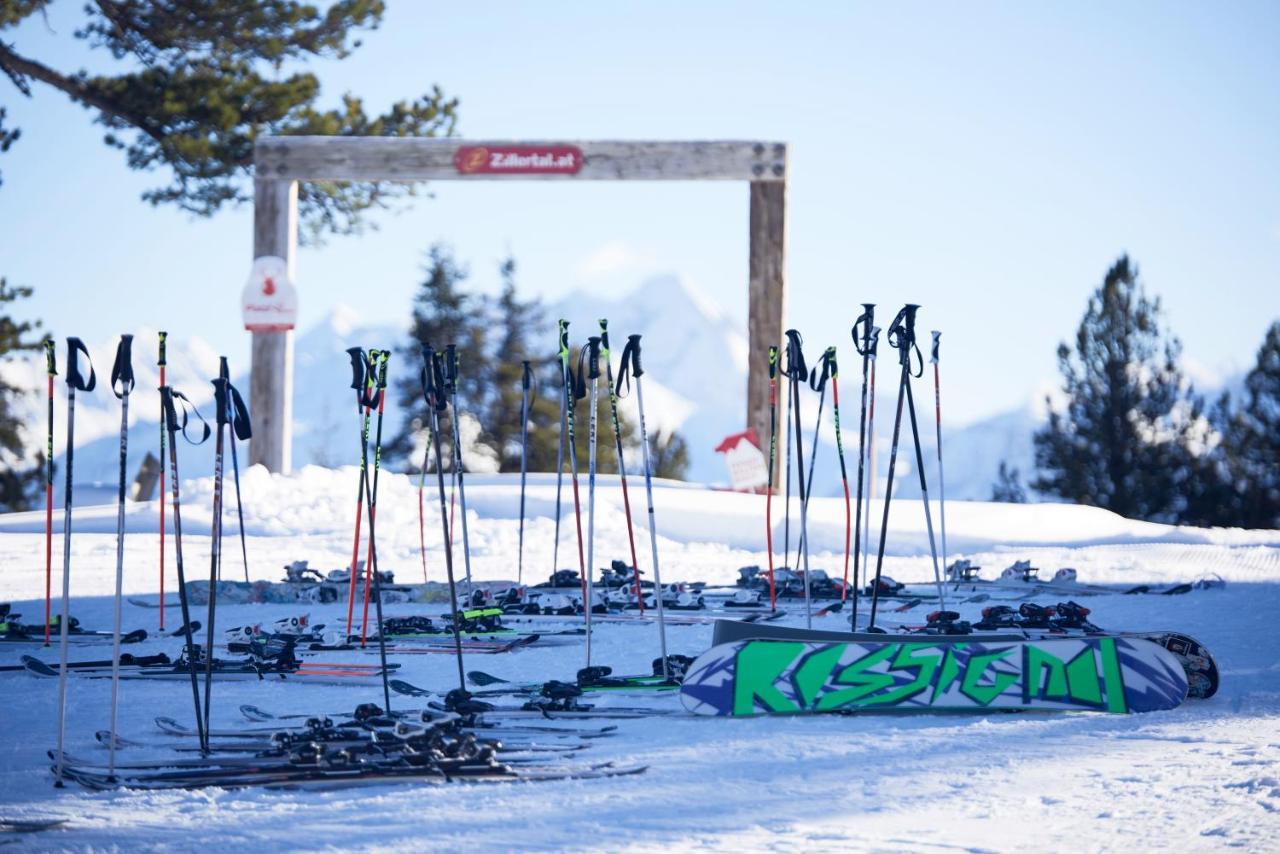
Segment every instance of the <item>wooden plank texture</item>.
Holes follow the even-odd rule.
[[[765,451],[767,461],[770,424],[767,355],[769,346],[782,347],[784,326],[786,223],[786,183],[754,182],[750,184],[749,316],[748,320],[749,366],[747,384],[747,425],[755,429]],[[779,424],[774,474],[775,487],[783,481],[779,461],[784,458],[785,428]],[[779,397],[781,401],[784,384],[779,380]]]
[[[288,473],[291,468],[293,331],[280,332],[253,332],[251,345],[250,410],[253,421],[253,434],[250,441],[249,464],[263,464],[272,472]],[[297,226],[297,182],[256,179],[255,184],[254,257],[279,256],[288,262],[290,280],[294,278]]]
[[[787,147],[785,143],[741,141],[494,141],[426,138],[289,136],[260,138],[255,145],[256,177],[276,180],[399,181],[436,180],[742,180],[756,182],[785,182],[787,166]],[[576,146],[583,152],[583,164],[577,174],[462,174],[453,162],[460,146],[522,146]]]

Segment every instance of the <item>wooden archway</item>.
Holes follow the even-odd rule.
[[[786,143],[739,141],[469,141],[450,139],[286,136],[261,138],[255,148],[254,257],[277,256],[286,259],[292,279],[297,241],[297,182],[301,180],[353,181],[612,180],[746,181],[749,186],[749,351],[751,359],[762,359],[769,345],[781,343],[784,322],[787,150]],[[250,403],[256,421],[249,459],[279,473],[291,470],[293,331],[253,332]],[[769,434],[768,382],[765,370],[750,370],[748,378],[746,422],[761,438]]]

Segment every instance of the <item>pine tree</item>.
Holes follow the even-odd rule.
[[[449,344],[456,344],[459,363],[458,397],[461,410],[482,420],[488,405],[488,389],[492,365],[487,346],[489,331],[488,302],[482,297],[468,292],[462,288],[469,272],[456,262],[451,249],[442,244],[435,244],[428,249],[425,275],[413,304],[413,316],[408,345],[399,349],[401,366],[396,384],[400,404],[407,416],[402,430],[383,450],[389,460],[398,461],[409,471],[421,470],[421,457],[414,453],[425,446],[427,410],[421,381],[422,351],[428,345],[442,353]],[[443,412],[440,419],[441,437],[452,436],[449,412]],[[451,441],[446,440],[442,447],[443,460],[449,465]]]
[[[13,411],[14,402],[23,392],[5,382],[0,373],[0,512],[5,512],[29,509],[42,484],[46,457],[42,448],[28,458],[35,464],[29,468],[22,467],[23,460],[28,459],[21,423]],[[42,343],[27,338],[28,334],[41,326],[37,321],[15,321],[9,312],[9,305],[30,296],[33,290],[28,287],[10,287],[4,278],[0,278],[0,359],[11,360],[15,355],[40,349]]]
[[[553,471],[557,447],[557,426],[559,418],[559,378],[558,361],[548,357],[549,347],[538,348],[537,343],[548,344],[554,341],[554,333],[545,321],[541,307],[537,300],[523,301],[518,296],[515,279],[516,265],[514,258],[508,257],[499,267],[503,288],[496,305],[498,335],[491,401],[485,420],[485,438],[498,455],[501,472],[520,471],[523,361],[530,360],[532,373],[528,437],[528,470],[533,471]]]
[[[1066,412],[1050,412],[1049,423],[1034,436],[1039,474],[1031,487],[1072,501],[1104,507],[1126,517],[1156,521],[1177,521],[1188,503],[1182,493],[1201,465],[1193,452],[1194,430],[1201,424],[1200,407],[1178,369],[1179,341],[1161,328],[1160,301],[1146,298],[1136,267],[1123,255],[1108,271],[1100,288],[1093,295],[1077,332],[1074,351],[1063,342],[1057,352],[1068,403]]]
[[[48,0],[0,2],[0,70],[23,97],[55,91],[90,110],[94,120],[106,128],[105,144],[125,152],[129,168],[148,171],[167,167],[171,181],[142,195],[150,204],[173,204],[200,217],[251,199],[255,140],[264,135],[427,137],[454,133],[458,102],[434,86],[414,101],[398,100],[383,115],[368,115],[360,98],[349,92],[330,110],[320,106],[320,79],[302,67],[314,59],[343,59],[359,47],[358,31],[377,28],[386,9],[383,0],[336,0],[323,6],[287,0],[115,0],[83,4],[84,21],[73,33],[80,44],[110,55],[93,63],[102,74],[67,67],[72,32],[31,40],[28,48],[67,39],[44,56],[25,50],[14,31],[26,18],[43,13]],[[304,238],[360,231],[368,212],[415,193],[410,183],[308,181],[299,185],[299,218]],[[19,140],[19,129],[4,126],[5,111],[0,108],[0,153]]]
[[[1008,466],[1007,461],[1002,460],[999,464],[996,481],[992,485],[991,500],[995,502],[1010,503],[1026,503],[1027,497],[1021,482],[1019,468]]]
[[[1270,326],[1258,351],[1255,365],[1245,379],[1244,399],[1237,407],[1224,400],[1218,407],[1218,418],[1221,440],[1215,455],[1227,484],[1226,495],[1215,496],[1218,502],[1204,502],[1209,506],[1222,507],[1228,497],[1232,500],[1228,517],[1214,520],[1219,523],[1254,528],[1280,528],[1280,320]]]

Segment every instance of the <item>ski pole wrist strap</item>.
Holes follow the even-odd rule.
[[[167,386],[162,386],[160,391],[167,429],[171,435],[180,431],[190,445],[201,445],[211,436],[211,428],[185,395]],[[202,436],[197,442],[187,433],[191,414],[198,419],[202,428]]]
[[[915,318],[919,305],[907,304],[898,313],[891,324],[887,334],[886,339],[890,346],[899,351],[899,362],[911,376],[920,377],[923,373],[923,358],[918,346],[915,333]],[[913,350],[919,367],[918,371],[911,368]]]
[[[96,376],[88,350],[82,340],[77,337],[67,337],[67,372],[66,381],[69,386],[79,391],[90,392],[96,387]],[[78,356],[83,353],[85,361],[88,365],[89,371],[87,379],[81,374]]]
[[[135,381],[131,361],[131,348],[133,336],[126,334],[121,336],[117,349],[112,369],[111,380],[112,391],[119,400],[132,392],[135,385]]]

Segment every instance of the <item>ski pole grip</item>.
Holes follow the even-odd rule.
[[[229,373],[228,358],[224,356],[219,356],[219,369],[218,376],[225,379],[229,379]]]
[[[879,326],[872,327],[870,334],[867,354],[871,359],[875,359],[878,348],[878,344],[882,330]]]
[[[931,352],[931,363],[936,364],[939,362],[939,351],[941,331],[935,330],[931,332],[932,339]]]
[[[363,393],[366,383],[366,373],[365,368],[366,362],[364,351],[358,347],[353,347],[346,350],[349,357],[352,371],[352,377],[351,388]]]
[[[531,388],[532,380],[532,372],[530,360],[522,360],[522,373],[521,386],[523,391],[527,392]]]
[[[458,357],[456,344],[451,343],[446,346],[444,353],[443,374],[446,388],[451,394],[456,387],[458,376]]]
[[[159,341],[159,349],[157,365],[163,367],[167,365],[167,331],[161,331],[158,333]]]
[[[391,353],[388,349],[379,351],[377,382],[377,387],[380,393],[385,391],[387,384],[387,374],[389,357]]]
[[[601,337],[597,336],[590,336],[588,339],[588,378],[593,381],[599,378],[600,374],[600,366],[599,361],[601,345]]]
[[[131,348],[133,336],[129,334],[123,334],[118,345],[112,370],[111,381],[112,391],[119,400],[127,395],[133,390],[135,383],[131,360]]]
[[[768,374],[771,382],[776,380],[778,368],[778,355],[779,351],[777,346],[771,345],[768,348]]]
[[[851,336],[857,352],[861,355],[867,355],[874,327],[874,304],[863,303],[864,311],[855,322],[851,332]]]
[[[437,411],[442,412],[446,410],[448,405],[447,389],[444,377],[444,354],[436,350],[431,361],[431,374],[435,397],[434,404]]]
[[[221,376],[211,381],[215,392],[215,422],[219,429],[224,425],[228,423],[228,380]]]
[[[790,378],[802,380],[806,379],[809,373],[802,351],[802,337],[796,329],[786,330],[785,336],[787,340],[786,353],[788,362],[784,374]]]
[[[607,326],[607,319],[599,318],[600,336],[600,349],[605,358],[609,359],[610,350]]]
[[[96,385],[96,375],[93,368],[92,361],[86,346],[79,337],[67,337],[67,384],[76,390],[88,392],[93,390]],[[81,374],[78,357],[82,353],[89,366],[89,374],[87,379]]]
[[[562,360],[566,360],[569,354],[568,333],[569,321],[561,318],[558,322],[559,348],[559,353]]]
[[[57,376],[56,365],[56,342],[51,338],[46,338],[43,343],[45,348],[47,373],[49,377]]]
[[[161,386],[159,390],[161,396],[162,410],[166,424],[166,430],[172,435],[182,428],[179,422],[173,397],[173,392],[171,386]]]
[[[641,338],[641,334],[633,334],[628,336],[627,350],[631,350],[632,370],[632,375],[637,378],[641,377],[644,373],[641,364],[641,348],[640,344]]]

